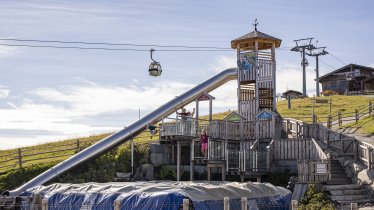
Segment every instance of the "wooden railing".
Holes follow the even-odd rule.
[[[197,138],[192,140],[193,149],[192,153],[193,155],[192,160],[196,159],[200,159],[213,160],[225,160],[226,158],[226,146],[225,141],[221,140],[211,139],[208,140],[208,148],[207,157],[204,157],[204,156],[201,150],[202,146],[201,144],[201,140]]]
[[[318,141],[324,142],[328,147],[335,152],[340,156],[352,156],[357,161],[364,165],[370,169],[374,169],[374,146],[370,144],[357,140],[353,137],[333,131],[327,128],[321,123],[315,124],[310,124],[288,118],[283,119],[283,127],[284,131],[297,137],[298,136],[305,138],[313,138]],[[369,107],[370,114],[372,114],[372,109],[371,111]],[[373,104],[370,105],[373,106]]]
[[[242,122],[229,122],[221,120],[215,120],[210,123],[209,136],[213,138],[220,139],[236,140],[245,139],[256,139],[256,124],[260,125],[258,131],[257,129],[257,134],[259,138],[271,138],[270,126],[271,125],[269,120],[250,121]]]
[[[196,120],[192,118],[188,118],[187,120],[179,119],[172,119],[175,121],[171,122],[163,122],[160,126],[160,136],[188,136],[195,137],[199,134],[198,133],[196,129],[197,127]]]
[[[374,95],[374,90],[362,90],[358,91],[349,91],[348,90],[347,95]]]
[[[32,164],[36,164],[44,162],[48,159],[52,161],[61,161],[81,150],[83,148],[98,141],[99,140],[77,140],[74,142],[60,145],[46,146],[42,148],[38,147],[32,148],[19,148],[13,152],[9,152],[0,154],[0,172],[7,171],[28,166]]]

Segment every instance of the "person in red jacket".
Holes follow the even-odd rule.
[[[203,154],[205,159],[207,158],[208,146],[208,136],[205,129],[202,129],[200,136],[201,144],[201,150]]]

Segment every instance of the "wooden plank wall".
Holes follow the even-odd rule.
[[[254,100],[251,100],[247,101],[241,101],[239,102],[240,110],[240,114],[245,117],[249,120],[253,120],[255,116],[255,113],[257,113],[256,108],[256,101]]]
[[[273,67],[274,69],[273,61],[269,60],[258,59],[258,65],[260,66],[258,82],[259,87],[257,88],[267,88],[274,89],[272,82],[273,80]]]
[[[327,157],[323,151],[313,139],[277,139],[279,140],[274,140],[272,149],[273,151],[273,155],[272,159],[275,160],[299,160],[303,159],[316,160],[327,159]]]

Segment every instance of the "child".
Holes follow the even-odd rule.
[[[203,154],[205,159],[207,158],[208,146],[208,135],[206,133],[205,129],[202,129],[200,136],[201,144],[201,150]]]
[[[148,124],[148,128],[150,132],[151,136],[151,140],[153,137],[157,132],[156,127],[157,129],[157,127],[151,124]]]

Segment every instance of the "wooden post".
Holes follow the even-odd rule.
[[[372,152],[373,154],[373,149],[370,147],[368,147],[368,168],[369,170],[373,168],[372,166],[373,162],[372,156],[373,156]]]
[[[242,197],[241,200],[241,210],[248,210],[248,202],[247,197]]]
[[[358,151],[358,147],[359,147],[358,143],[354,138],[353,140],[353,148],[354,158],[354,162],[357,162]]]
[[[22,155],[21,148],[18,148],[18,159],[19,167],[22,168]]]
[[[230,198],[228,197],[224,197],[224,210],[230,210],[230,204],[229,206],[230,200]]]
[[[120,210],[121,208],[121,200],[114,200],[114,205],[113,203],[114,207],[114,210]]]
[[[78,151],[80,151],[80,142],[78,138],[76,142],[77,150]]]
[[[291,203],[291,210],[298,210],[298,206],[299,208],[298,204],[298,200],[292,200]]]
[[[48,210],[48,199],[42,199],[42,210]]]
[[[357,123],[359,119],[359,117],[358,110],[356,108],[355,111],[355,119]]]
[[[190,167],[190,181],[193,181],[194,179],[194,146],[195,140],[192,140],[191,145],[190,154],[191,152],[190,158],[191,156]]]
[[[207,164],[207,180],[210,181],[211,179],[211,168],[209,164]]]
[[[181,145],[179,141],[177,141],[177,181],[180,181],[180,177],[181,173],[180,175],[181,160]]]
[[[287,96],[288,104],[288,109],[291,109],[291,100],[290,96]]]
[[[372,105],[372,101],[369,101],[368,104],[369,108],[368,106],[368,111],[369,115],[372,115],[373,106]]]
[[[189,199],[183,199],[183,210],[189,210]]]
[[[327,128],[330,129],[331,129],[331,116],[330,114],[327,118]]]
[[[340,110],[339,109],[337,116],[338,117],[338,121],[339,127],[342,126],[342,115]]]
[[[351,210],[358,210],[358,207],[357,203],[351,203]]]

